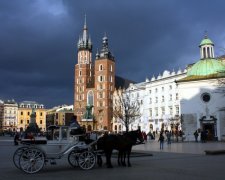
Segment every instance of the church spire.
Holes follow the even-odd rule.
[[[108,44],[108,39],[106,35],[106,32],[102,40],[102,48],[100,52],[100,55],[99,53],[97,57],[96,55],[96,59],[103,58],[107,58],[113,60],[114,60],[114,58],[109,49]]]
[[[88,34],[88,31],[86,17],[86,13],[85,15],[84,22],[83,33],[81,37],[79,39],[77,45],[79,50],[82,49],[92,50],[92,44],[91,39]]]

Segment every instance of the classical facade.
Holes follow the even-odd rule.
[[[19,102],[18,109],[18,119],[17,128],[20,130],[25,130],[29,124],[30,123],[32,111],[35,111],[36,117],[36,122],[41,131],[45,131],[46,129],[46,109],[45,109],[43,104],[40,104],[36,102],[32,101],[24,101],[20,103]]]
[[[10,131],[15,131],[17,128],[17,118],[18,108],[18,104],[13,100],[9,100],[5,101],[2,101],[0,104],[0,115],[1,129],[5,131],[5,130]]]
[[[146,132],[161,131],[162,129],[167,130],[174,130],[181,129],[180,118],[181,114],[180,113],[180,104],[179,97],[178,88],[176,84],[176,81],[185,77],[186,77],[186,69],[183,70],[174,71],[170,71],[166,70],[161,74],[155,77],[154,75],[151,79],[146,78],[146,82],[136,83],[131,83],[125,92],[130,94],[131,100],[135,101],[139,101],[140,106],[139,110],[140,112],[140,116],[134,122],[130,124],[130,129],[136,129],[141,126],[141,130]],[[114,119],[113,127],[113,131],[117,132],[125,130],[118,119]],[[116,92],[115,94],[115,100],[116,98]]]
[[[103,38],[101,51],[97,52],[94,62],[92,59],[92,44],[90,36],[88,34],[88,30],[86,22],[86,18],[85,20],[82,35],[80,37],[77,45],[78,49],[78,55],[77,57],[78,61],[75,66],[74,89],[74,112],[80,124],[85,127],[88,131],[95,130],[111,130],[112,110],[112,104],[113,94],[115,86],[115,60],[111,53],[109,49],[108,43],[108,39],[105,34]]]

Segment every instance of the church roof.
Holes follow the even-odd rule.
[[[214,45],[212,41],[206,36],[205,37],[202,41],[201,40],[200,46],[207,45]]]
[[[205,60],[200,60],[191,67],[187,73],[187,76],[206,76],[216,74],[223,72],[225,72],[225,65],[220,61],[216,59],[203,59]]]

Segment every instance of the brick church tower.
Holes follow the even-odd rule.
[[[89,131],[94,130],[111,130],[111,123],[113,116],[113,94],[115,86],[115,62],[114,58],[111,53],[108,46],[108,39],[105,34],[104,38],[103,36],[102,49],[96,54],[96,58],[94,62],[92,60],[92,44],[90,36],[88,34],[88,30],[85,17],[85,19],[82,36],[80,36],[77,46],[78,48],[78,61],[75,67],[74,90],[74,112],[77,117],[78,122],[83,126]]]

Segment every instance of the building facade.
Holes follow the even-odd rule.
[[[15,131],[17,128],[17,118],[18,108],[18,104],[13,100],[9,100],[2,102],[0,105],[0,115],[1,127],[3,131]]]
[[[46,125],[47,127],[51,125],[65,125],[69,126],[73,115],[74,115],[74,112],[73,105],[64,105],[56,107],[55,107],[46,111]]]
[[[112,108],[113,104],[112,102],[115,85],[115,60],[111,53],[109,49],[108,43],[108,39],[105,35],[103,38],[101,51],[97,52],[94,62],[92,59],[92,44],[90,36],[88,34],[88,30],[86,22],[86,18],[85,21],[82,35],[79,39],[77,46],[78,46],[78,55],[77,57],[78,61],[75,66],[74,89],[74,112],[77,117],[78,122],[83,126],[89,131],[94,130],[111,130],[112,113]]]
[[[46,131],[46,109],[45,109],[43,104],[40,104],[34,101],[24,101],[20,103],[19,102],[18,109],[18,118],[17,129],[20,130],[24,131],[26,129],[30,122],[30,117],[33,109],[35,111],[36,117],[36,122],[41,131]]]

